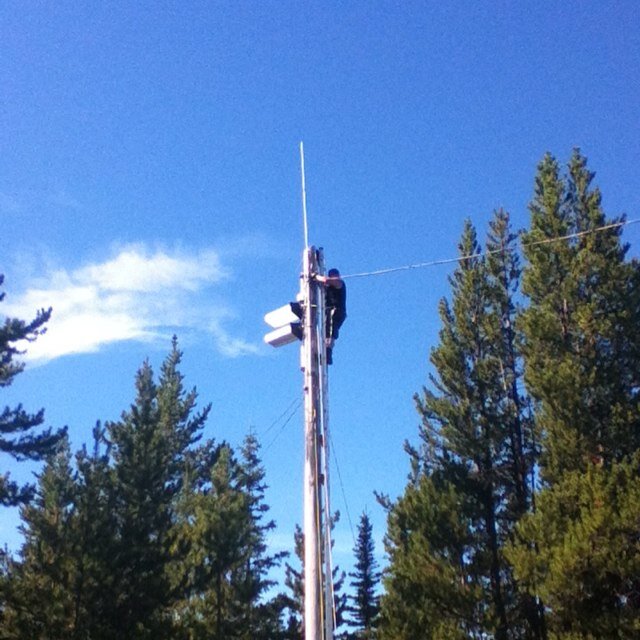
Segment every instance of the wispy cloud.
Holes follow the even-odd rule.
[[[2,311],[9,316],[31,318],[37,309],[53,307],[53,315],[47,326],[47,333],[28,346],[28,360],[43,362],[69,354],[93,352],[108,344],[127,340],[152,341],[165,338],[175,332],[203,332],[210,336],[218,351],[229,358],[256,353],[258,347],[231,333],[228,328],[233,312],[231,305],[225,301],[221,286],[230,276],[229,270],[222,264],[219,253],[213,250],[193,252],[159,249],[152,250],[141,243],[120,248],[106,261],[82,266],[74,270],[57,269],[27,285],[24,292],[7,296]]]

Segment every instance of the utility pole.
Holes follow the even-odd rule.
[[[304,543],[305,604],[304,615],[305,640],[332,640],[334,626],[331,557],[329,495],[328,488],[328,425],[326,351],[324,335],[324,293],[321,285],[310,276],[315,273],[324,273],[323,255],[321,250],[311,247],[305,250],[301,288],[302,304],[305,312],[303,338],[301,349],[301,367],[303,371],[303,381],[305,416],[304,512]]]
[[[328,482],[328,380],[326,358],[324,298],[323,286],[312,276],[324,273],[323,250],[308,245],[303,148],[300,144],[305,244],[302,273],[300,277],[300,291],[297,300],[265,315],[265,321],[276,329],[265,336],[265,342],[278,347],[301,339],[300,366],[303,373],[305,455],[304,460],[303,520],[304,528],[304,606],[303,618],[304,640],[333,640],[335,623],[331,557],[331,530]]]
[[[305,310],[303,340],[301,348],[301,367],[303,371],[305,456],[304,461],[304,575],[305,579],[304,622],[305,640],[321,640],[321,598],[320,582],[321,570],[318,538],[320,513],[318,498],[318,455],[317,420],[318,408],[317,385],[318,376],[317,357],[317,345],[314,339],[316,331],[318,287],[311,277],[313,270],[317,267],[313,249],[308,247],[303,258],[303,272],[301,285],[303,296],[303,305]]]

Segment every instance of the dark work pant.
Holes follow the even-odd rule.
[[[326,309],[326,324],[325,328],[326,332],[326,337],[334,340],[339,337],[339,331],[346,318],[346,313],[342,310],[335,307]]]

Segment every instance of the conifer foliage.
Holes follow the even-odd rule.
[[[498,211],[491,222],[485,252],[481,249],[472,226],[466,225],[459,248],[461,259],[451,278],[451,299],[440,302],[441,339],[430,355],[434,373],[416,401],[422,420],[419,447],[407,445],[412,471],[405,491],[396,502],[387,501],[388,521],[386,544],[390,562],[384,577],[380,632],[382,638],[472,638],[564,640],[634,637],[640,633],[640,597],[638,531],[640,464],[640,332],[640,264],[625,258],[627,248],[621,243],[621,218],[607,219],[584,156],[576,149],[564,174],[555,158],[547,154],[538,167],[529,230],[521,236],[525,260],[521,290],[518,256],[506,213]]]
[[[381,575],[375,555],[375,548],[372,525],[368,515],[365,511],[361,516],[358,526],[358,536],[354,550],[355,560],[354,571],[349,573],[352,592],[348,597],[350,604],[347,609],[351,619],[350,623],[355,629],[354,638],[365,640],[372,640],[376,637],[379,609],[379,600],[378,587]]]
[[[524,274],[523,290],[531,302],[522,317],[527,386],[536,401],[536,428],[541,441],[540,471],[544,485],[536,501],[537,510],[523,519],[507,552],[523,588],[540,596],[548,612],[548,628],[554,638],[596,637],[601,638],[635,637],[640,631],[638,516],[640,509],[637,490],[640,480],[640,335],[637,328],[640,315],[640,264],[625,259],[626,247],[621,243],[618,219],[607,219],[602,209],[600,191],[592,186],[593,175],[580,151],[574,151],[565,177],[561,175],[556,160],[547,154],[539,166],[534,200],[531,205],[531,229],[524,237],[528,265]],[[550,237],[573,236],[560,241],[549,242]]]
[[[39,476],[38,492],[32,504],[22,508],[23,526],[25,537],[21,563],[9,562],[7,579],[4,586],[4,613],[3,628],[8,638],[38,638],[42,637],[63,638],[71,621],[76,617],[77,588],[74,561],[74,538],[71,534],[75,493],[73,475],[70,464],[71,454],[65,441],[59,451],[50,461]]]
[[[576,149],[564,173],[555,158],[547,154],[538,165],[528,230],[521,235],[523,267],[508,213],[498,209],[491,218],[484,246],[471,222],[465,224],[458,248],[460,259],[450,278],[450,295],[439,302],[440,340],[430,353],[431,373],[425,386],[414,398],[421,419],[417,444],[405,443],[411,468],[405,489],[397,499],[379,498],[388,515],[385,542],[388,562],[381,575],[375,559],[371,521],[365,512],[360,519],[349,595],[343,592],[344,572],[333,569],[337,638],[395,640],[586,640],[640,637],[640,263],[627,257],[618,218],[608,218],[584,156]],[[294,561],[285,565],[285,594],[275,595],[273,574],[287,554],[269,552],[268,538],[274,527],[266,500],[266,478],[257,438],[250,432],[237,452],[226,441],[201,440],[211,407],[197,408],[197,390],[186,391],[180,369],[182,354],[175,339],[157,377],[148,361],[135,376],[135,400],[118,421],[93,428],[93,443],[73,454],[64,430],[41,429],[43,413],[29,414],[20,406],[0,412],[0,451],[20,460],[45,460],[35,486],[21,487],[0,473],[0,505],[20,505],[24,543],[16,557],[0,552],[0,638],[10,640],[300,640],[304,594],[303,531],[296,527]],[[30,322],[7,318],[0,328],[0,387],[6,387],[22,369],[20,345],[42,334],[51,311],[42,311]]]
[[[289,554],[285,551],[269,553],[267,536],[276,528],[276,522],[268,517],[269,507],[266,501],[266,473],[260,458],[260,443],[254,433],[249,433],[245,438],[241,450],[239,481],[240,487],[247,497],[250,520],[248,552],[241,567],[236,572],[235,578],[239,586],[239,598],[244,610],[243,616],[247,630],[244,637],[257,640],[268,640],[276,637],[281,612],[275,599],[265,599],[268,590],[276,586],[276,582],[271,576],[272,570],[278,567]]]
[[[183,638],[187,639],[278,638],[280,612],[265,591],[272,585],[268,573],[281,561],[281,554],[268,554],[265,537],[275,524],[266,518],[265,485],[257,438],[248,435],[238,461],[228,443],[199,442],[210,408],[197,409],[197,392],[185,390],[179,367],[182,356],[174,339],[171,351],[163,363],[157,383],[150,364],[145,362],[136,375],[136,399],[118,422],[95,426],[93,451],[83,448],[73,457],[66,439],[56,456],[50,458],[39,479],[35,501],[22,511],[25,542],[17,558],[4,557],[0,610],[3,637],[23,640]]]
[[[178,368],[182,355],[174,338],[172,350],[163,363],[159,383],[155,384],[151,366],[145,362],[136,376],[136,400],[119,422],[107,425],[105,437],[110,446],[113,463],[112,473],[114,544],[112,561],[114,615],[113,622],[115,636],[121,636],[127,629],[140,628],[156,635],[166,628],[165,613],[171,601],[167,571],[171,559],[170,544],[172,537],[174,507],[182,479],[187,452],[197,439],[209,412],[209,406],[200,412],[195,411],[196,391],[185,392]]]
[[[13,408],[6,406],[0,410],[0,453],[8,455],[19,461],[24,460],[40,461],[55,450],[56,445],[64,436],[66,429],[54,431],[50,428],[37,432],[36,430],[44,423],[44,411],[40,410],[34,414],[28,413],[21,404]],[[19,359],[24,352],[22,348],[23,343],[32,342],[45,332],[45,326],[51,316],[52,308],[38,311],[35,318],[30,321],[5,317],[0,328],[0,388],[8,387],[19,373],[23,371],[24,365]],[[15,506],[27,502],[33,495],[34,489],[33,485],[20,486],[11,480],[9,474],[3,474],[0,468],[0,506]],[[0,291],[0,303],[4,300],[6,294]],[[4,276],[0,273],[0,288],[4,281]]]
[[[523,290],[531,302],[522,317],[527,387],[538,402],[536,417],[539,432],[545,439],[541,463],[544,478],[551,483],[567,471],[584,470],[585,458],[603,457],[608,461],[620,461],[640,446],[640,424],[638,315],[640,302],[638,263],[625,261],[626,248],[620,241],[621,227],[610,227],[620,220],[606,218],[601,206],[601,193],[591,186],[594,175],[587,168],[586,160],[577,150],[570,160],[567,177],[563,177],[555,159],[547,154],[539,166],[534,199],[531,204],[531,229],[523,237],[528,266],[524,273]],[[549,238],[578,234],[578,236],[550,243]]]
[[[460,263],[450,279],[453,300],[442,300],[440,342],[430,355],[435,372],[430,378],[431,385],[415,398],[422,420],[420,449],[408,448],[412,461],[413,475],[404,495],[391,507],[386,544],[391,563],[385,579],[386,592],[382,601],[382,638],[450,638],[479,637],[488,632],[499,640],[509,638],[509,630],[522,624],[523,604],[518,601],[511,573],[503,558],[502,549],[519,515],[526,511],[529,500],[528,482],[531,472],[531,439],[521,394],[520,374],[521,364],[516,341],[514,296],[520,273],[507,213],[498,210],[492,222],[487,247],[493,259],[484,258],[473,226],[467,222],[459,245]]]

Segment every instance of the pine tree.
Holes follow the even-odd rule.
[[[606,467],[602,465],[587,465],[584,470],[567,472],[562,480],[543,490],[536,500],[537,509],[535,515],[524,518],[518,528],[519,542],[506,550],[523,586],[538,594],[545,605],[550,636],[555,640],[636,638],[640,633],[640,553],[638,549],[638,514],[640,510],[640,483],[639,479],[640,455],[636,454],[629,460]]]
[[[384,590],[381,601],[381,613],[378,634],[382,640],[461,640],[478,637],[478,603],[482,596],[481,587],[470,575],[465,565],[468,554],[473,553],[473,538],[470,525],[470,506],[453,483],[445,479],[442,473],[419,474],[407,487],[402,496],[389,507],[387,532],[385,536],[385,547],[390,561],[383,577]]]
[[[265,500],[265,493],[267,486],[265,480],[265,471],[259,456],[260,445],[254,433],[249,433],[244,440],[241,453],[239,482],[248,499],[251,533],[247,558],[244,565],[236,573],[233,579],[236,584],[239,599],[245,610],[243,618],[243,637],[249,640],[273,640],[279,631],[279,607],[276,598],[265,602],[263,598],[268,590],[277,583],[269,577],[271,570],[277,567],[288,554],[284,552],[268,554],[267,535],[276,528],[276,522],[271,519],[265,520],[270,509]]]
[[[158,385],[154,384],[152,367],[145,362],[136,376],[137,397],[130,410],[124,413],[120,422],[107,424],[105,437],[111,448],[114,515],[114,538],[117,542],[110,565],[113,577],[111,601],[116,606],[111,615],[114,636],[144,638],[152,636],[158,638],[169,633],[168,612],[173,599],[170,587],[169,568],[172,561],[172,543],[175,500],[180,490],[189,448],[198,438],[210,408],[195,413],[197,394],[195,390],[185,392],[178,368],[182,355],[174,338],[172,350],[163,363]]]
[[[351,615],[352,623],[356,630],[355,637],[367,640],[373,640],[376,636],[377,620],[379,612],[379,598],[377,591],[381,575],[375,555],[375,546],[372,533],[372,526],[368,515],[365,511],[361,516],[358,526],[358,537],[354,550],[354,554],[356,559],[354,571],[347,574],[353,580],[349,583],[354,593],[348,597],[352,604],[346,609]]]
[[[238,484],[239,467],[229,446],[224,444],[218,451],[217,458],[209,473],[210,483],[197,492],[186,491],[182,499],[178,513],[177,542],[186,550],[181,570],[187,577],[182,600],[177,603],[175,611],[183,629],[187,629],[187,637],[195,639],[220,639],[246,637],[243,618],[246,614],[246,604],[238,596],[238,584],[232,579],[245,566],[250,554],[252,533],[249,497]]]
[[[505,470],[500,474],[505,483],[508,500],[504,514],[508,529],[531,508],[532,490],[531,480],[533,467],[536,457],[535,439],[529,408],[530,402],[523,389],[523,362],[520,350],[521,335],[517,328],[520,310],[513,300],[519,293],[521,270],[518,254],[515,247],[516,235],[511,231],[509,214],[500,208],[490,222],[486,247],[487,251],[486,269],[487,283],[490,289],[491,311],[491,320],[486,326],[489,341],[493,344],[495,360],[497,367],[494,371],[502,387],[501,402],[497,412],[504,430],[505,448],[503,452]]]
[[[558,162],[548,154],[539,165],[534,198],[531,204],[531,230],[523,238],[528,265],[524,271],[523,290],[531,301],[522,319],[526,385],[536,402],[536,426],[541,444],[540,472],[544,487],[536,499],[536,514],[525,517],[508,552],[522,586],[543,597],[552,638],[596,637],[631,637],[638,633],[637,568],[639,554],[630,532],[628,514],[640,508],[635,487],[639,479],[637,454],[640,448],[639,337],[637,325],[640,309],[640,270],[636,261],[625,262],[626,247],[621,243],[619,220],[608,220],[602,211],[600,190],[591,187],[593,176],[579,151],[574,151],[566,176],[561,176]]]
[[[112,563],[117,548],[115,528],[112,521],[113,506],[111,477],[107,452],[101,450],[102,432],[99,424],[94,431],[94,452],[88,455],[85,446],[76,456],[77,471],[73,468],[68,444],[65,439],[58,454],[50,459],[39,478],[36,496],[33,503],[22,509],[22,528],[25,539],[19,558],[9,560],[10,573],[6,588],[7,598],[5,606],[7,638],[48,638],[105,640],[113,636],[112,620],[116,607],[114,599]]]
[[[119,534],[117,528],[116,496],[113,485],[113,475],[111,465],[110,447],[105,445],[105,430],[99,422],[93,430],[93,446],[90,452],[84,444],[76,456],[76,472],[72,552],[75,572],[74,579],[74,603],[73,638],[82,639],[106,640],[112,636],[112,621],[118,609],[114,597],[117,572],[113,571],[112,561],[119,554]]]
[[[507,214],[499,210],[491,223],[488,245],[489,258],[482,257],[474,226],[467,222],[459,246],[460,262],[450,279],[453,300],[440,303],[440,344],[432,350],[431,361],[437,373],[430,376],[430,387],[415,399],[422,418],[421,448],[406,447],[412,459],[412,475],[404,495],[391,507],[386,545],[391,561],[385,580],[386,592],[382,600],[381,636],[385,638],[479,637],[488,633],[501,640],[525,626],[526,605],[518,599],[516,586],[501,552],[516,523],[530,505],[529,482],[532,467],[530,427],[525,417],[526,400],[521,397],[519,356],[514,325],[516,311],[513,296],[518,287],[519,269]]]
[[[597,229],[620,221],[607,219],[602,211],[600,190],[591,188],[593,174],[587,170],[585,158],[576,150],[571,160],[567,178],[562,177],[556,160],[547,154],[539,166],[534,199],[531,205],[531,229],[523,238],[528,266],[524,273],[523,290],[532,302],[523,315],[524,351],[526,358],[525,376],[528,388],[538,403],[536,420],[540,434],[545,440],[542,459],[542,477],[551,483],[566,471],[583,469],[586,458],[603,456],[608,460],[620,460],[640,446],[637,387],[639,379],[637,363],[639,355],[637,321],[640,302],[638,264],[624,261],[627,248],[620,243],[621,228],[615,226],[595,233]],[[582,234],[562,241],[548,242],[549,238]]]
[[[72,548],[73,544],[72,525],[74,514],[74,480],[70,462],[71,455],[66,439],[59,444],[60,452],[52,457],[38,477],[37,492],[33,503],[22,508],[22,531],[25,541],[20,552],[20,562],[11,559],[4,604],[3,638],[61,639],[72,637],[74,616],[74,587],[75,569]]]
[[[68,447],[49,462],[39,480],[35,504],[23,509],[25,543],[19,560],[6,559],[6,603],[3,607],[11,637],[19,638],[59,638],[105,640],[112,638],[174,637],[183,628],[172,615],[186,580],[173,580],[172,570],[185,553],[177,542],[176,521],[177,500],[190,465],[209,475],[218,449],[213,445],[193,449],[210,408],[195,412],[196,392],[184,393],[179,366],[181,355],[174,339],[172,351],[163,364],[159,383],[155,385],[151,368],[146,362],[136,377],[137,397],[130,411],[124,413],[121,422],[94,429],[94,447],[91,453],[84,447],[76,456],[74,471]],[[197,479],[193,486],[202,486]]]
[[[66,435],[66,428],[55,431],[49,428],[39,432],[34,431],[44,423],[44,410],[31,414],[24,410],[21,404],[14,408],[6,407],[0,412],[0,452],[7,454],[19,461],[27,460],[40,461],[54,452],[57,444]],[[45,332],[45,326],[51,315],[52,309],[38,311],[35,318],[28,322],[18,319],[5,317],[0,329],[0,387],[8,387],[17,375],[24,370],[24,364],[16,360],[25,353],[20,348],[20,342],[32,342]],[[0,475],[0,506],[15,506],[28,502],[34,494],[35,489],[33,485],[20,486],[12,481],[9,474]],[[6,293],[0,292],[0,303],[4,298]],[[4,280],[4,276],[0,274],[0,287]]]

